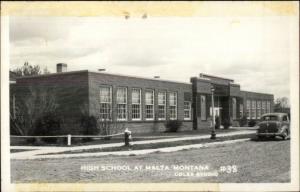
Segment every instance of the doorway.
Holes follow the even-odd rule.
[[[218,115],[220,122],[222,122],[222,117],[221,116],[222,112],[221,114],[222,107],[214,107],[213,111],[214,109],[214,117],[213,122],[215,122],[216,115],[217,117]],[[213,119],[212,114],[212,107],[210,107],[210,115]]]

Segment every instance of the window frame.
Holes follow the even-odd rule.
[[[128,119],[128,106],[127,108],[128,102],[128,91],[127,87],[117,87],[116,90],[116,105],[117,109],[116,113],[117,111],[116,118],[117,116],[116,120],[119,121],[127,121]],[[119,103],[118,96],[118,91],[122,89],[125,90],[125,95],[124,93],[125,98],[125,102],[123,103]],[[119,118],[119,107],[120,105],[125,106],[125,118]]]
[[[252,100],[251,103],[251,111],[252,115],[251,113],[251,119],[257,119],[256,108],[256,100]]]
[[[169,92],[169,119],[172,120],[177,120],[178,118],[178,113],[177,109],[178,103],[178,95],[176,91],[172,91],[174,92]],[[171,104],[171,95],[174,94],[174,99],[175,97],[174,102],[176,104],[172,105]],[[176,109],[174,110],[175,112],[175,117],[171,117],[172,112],[170,112],[174,109],[172,108]]]
[[[191,116],[191,101],[184,101],[184,116],[184,120],[191,120],[192,119]],[[185,117],[186,112],[185,114],[185,112],[188,111],[189,117]],[[185,107],[186,105],[185,104],[188,103],[189,108],[187,110]]]
[[[266,101],[266,106],[267,104],[266,109],[267,107],[267,113],[271,113],[271,102],[270,101]]]
[[[158,115],[157,119],[160,120],[166,120],[166,109],[167,99],[167,95],[166,91],[158,91],[157,98],[157,103]],[[160,107],[163,106],[164,112],[163,111],[164,116],[162,119],[160,116]],[[160,94],[163,94],[164,102],[164,104],[160,104]]]
[[[247,99],[249,100],[246,100],[246,113],[247,119],[251,119],[251,100]]]
[[[142,107],[141,109],[142,103],[141,101],[142,97],[142,93],[141,88],[132,88],[131,92],[131,120],[134,121],[138,121],[142,120]],[[133,118],[133,105],[139,105],[139,118]],[[139,103],[134,103],[132,102],[133,100],[133,94],[134,90],[138,90],[139,92]]]
[[[100,86],[99,87],[99,106],[100,104],[99,109],[100,107],[99,112],[99,119],[102,121],[112,121],[112,98],[113,100],[112,95],[112,86],[106,85],[102,85]],[[109,98],[108,100],[110,101],[102,101],[101,96],[101,88],[108,88],[109,90]],[[106,119],[105,118],[101,118],[103,117],[104,113],[101,113],[101,105],[104,104],[109,104],[109,113],[106,114],[110,117]],[[101,116],[102,114],[102,117]]]
[[[262,114],[261,113],[261,101],[259,100],[257,100],[256,103],[257,115],[257,119],[260,119]]]
[[[149,90],[151,89],[145,91],[145,120],[148,121],[154,120],[155,117],[153,116],[155,115],[154,112],[154,90]],[[148,113],[147,109],[147,106],[152,106],[152,118],[147,118],[147,111]],[[151,93],[149,92],[153,93],[151,94],[152,96],[152,104],[147,104],[147,93]]]

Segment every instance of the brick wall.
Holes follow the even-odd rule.
[[[62,120],[62,127],[61,134],[81,134],[83,130],[81,130],[80,126],[80,120],[84,106],[88,104],[88,79],[87,72],[82,71],[80,72],[72,72],[55,74],[43,75],[32,77],[26,77],[17,79],[17,83],[11,87],[11,95],[15,94],[16,98],[16,103],[20,102],[24,102],[25,98],[32,97],[30,91],[36,93],[40,90],[48,90],[46,94],[54,96],[57,106],[57,112]]]
[[[153,79],[147,79],[135,77],[122,76],[102,73],[89,72],[89,101],[90,115],[98,116],[100,108],[99,87],[102,86],[110,86],[112,89],[112,98],[113,108],[116,109],[116,91],[118,87],[127,87],[127,112],[128,110],[127,121],[124,123],[129,126],[133,129],[139,132],[160,131],[164,128],[164,122],[157,123],[153,120],[145,120],[145,90],[154,90],[154,111],[156,111],[157,113],[158,91],[164,91],[167,93],[166,98],[166,119],[169,120],[169,114],[168,110],[169,106],[169,92],[177,92],[177,120],[184,120],[184,94],[187,93],[191,94],[191,84],[185,83],[180,83],[168,81]],[[137,88],[141,89],[141,99],[142,119],[139,121],[131,121],[131,94],[132,88]],[[115,110],[113,110],[113,119],[116,119],[116,114]]]

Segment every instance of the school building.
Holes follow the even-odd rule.
[[[200,129],[210,127],[213,109],[215,115],[219,117],[222,122],[231,120],[233,126],[239,126],[239,121],[244,115],[249,120],[258,120],[262,114],[272,112],[273,106],[274,96],[271,94],[251,92],[241,90],[240,85],[234,82],[234,80],[200,73],[198,77],[191,77],[189,83],[164,80],[157,78],[146,78],[131,76],[112,74],[105,72],[94,72],[86,70],[67,72],[67,64],[58,64],[56,73],[25,77],[16,78],[16,82],[11,85],[11,97],[17,102],[29,96],[28,89],[50,89],[55,96],[57,104],[57,110],[63,119],[63,132],[70,134],[81,134],[85,131],[80,127],[79,121],[85,108],[89,115],[97,117],[99,121],[109,121],[122,124],[133,132],[147,132],[164,131],[166,122],[170,120],[178,120],[182,121],[182,130]],[[212,109],[212,88],[214,89],[214,108]],[[254,78],[253,83],[258,83]]]

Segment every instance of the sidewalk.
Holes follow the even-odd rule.
[[[28,151],[13,153],[11,153],[11,159],[35,159],[54,158],[58,158],[81,157],[93,156],[114,155],[123,155],[138,154],[142,154],[160,151],[173,151],[192,148],[196,148],[206,146],[206,144],[199,144],[171,147],[160,149],[149,149],[145,150],[125,151],[105,152],[91,153],[69,154],[43,155],[43,154],[52,153],[56,153],[68,151],[78,150],[82,150],[100,148],[104,148],[119,147],[124,145],[123,141],[122,143],[116,143],[93,145],[85,146],[63,147],[34,147],[23,146],[25,147],[19,146],[12,146],[11,149],[33,149],[33,151]],[[172,142],[189,140],[206,139],[210,138],[209,134],[198,136],[182,136],[174,138],[158,139],[153,140],[135,141],[132,142],[133,145],[146,144],[160,143],[167,142]],[[255,130],[244,130],[228,133],[219,133],[216,137],[223,137],[252,134],[255,133]],[[230,141],[225,141],[223,142],[217,142],[220,143],[227,143]],[[213,143],[208,144],[213,146]],[[241,139],[244,140],[246,139]]]

